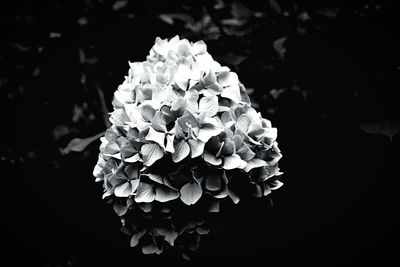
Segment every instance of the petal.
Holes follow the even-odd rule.
[[[213,201],[211,202],[209,207],[208,208],[208,212],[215,213],[219,212],[220,210],[220,203],[217,199],[217,201]]]
[[[126,122],[129,122],[130,120],[130,119],[126,113],[124,109],[120,108],[118,108],[113,111],[110,117],[110,122],[117,126],[124,126]]]
[[[180,189],[180,197],[183,202],[187,205],[191,205],[196,203],[201,197],[202,195],[202,191],[201,187],[198,183],[194,182],[190,182],[186,184]]]
[[[222,113],[221,116],[221,121],[224,125],[229,122],[233,120],[232,116],[231,116],[230,112],[226,111]]]
[[[132,235],[130,242],[130,246],[133,247],[137,246],[138,245],[141,238],[146,232],[146,230],[142,230],[142,231],[136,233]]]
[[[264,135],[265,141],[267,144],[271,144],[276,140],[277,136],[277,128],[265,128],[265,132]]]
[[[272,190],[276,190],[280,188],[283,184],[281,181],[277,180],[276,180],[272,182],[271,181],[271,185],[270,189]]]
[[[199,124],[195,116],[189,112],[186,112],[188,113],[178,119],[177,122],[181,127],[185,133],[186,132],[188,131],[188,126],[189,124],[192,128],[199,127]]]
[[[158,174],[148,173],[149,174],[145,174],[148,178],[149,176],[149,179],[157,183],[162,185],[163,183],[164,185],[163,178],[162,176]]]
[[[206,143],[211,137],[216,136],[222,132],[224,130],[216,127],[212,125],[203,125],[203,128],[200,129],[197,138],[202,141]]]
[[[251,122],[251,118],[246,114],[242,114],[238,119],[236,124],[239,129],[245,133],[247,133],[249,129]]]
[[[175,149],[174,148],[173,141],[174,143],[174,135],[167,134],[166,136],[167,142],[165,150],[166,150],[167,152],[174,153]]]
[[[243,143],[242,146],[237,149],[236,152],[244,161],[248,161],[255,157],[255,153],[251,150],[247,144]]]
[[[187,91],[185,95],[186,103],[187,108],[191,111],[194,112],[198,112],[199,110],[199,106],[198,101],[199,95],[198,91],[194,89],[191,89]]]
[[[205,112],[205,113],[208,117],[212,117],[216,115],[218,110],[218,97],[216,96],[208,96],[200,99],[199,106],[199,111],[201,112]]]
[[[191,158],[194,158],[199,156],[203,154],[205,145],[205,143],[199,140],[191,139],[189,139],[188,142],[190,149]]]
[[[131,179],[135,179],[139,178],[140,171],[139,166],[138,164],[128,164],[124,169],[124,171],[127,177],[129,177]]]
[[[200,40],[202,41],[199,41],[193,44],[192,47],[191,51],[193,55],[203,54],[207,52],[207,46],[204,41]]]
[[[257,184],[253,184],[250,189],[251,190],[250,195],[254,197],[262,197],[264,192],[263,188],[259,185]]]
[[[143,211],[143,212],[148,213],[152,211],[153,207],[152,203],[145,203],[141,202],[143,203],[138,203],[139,208]]]
[[[121,171],[119,171],[109,177],[108,182],[113,186],[117,186],[121,184],[125,183],[129,180],[128,179],[125,174]]]
[[[189,63],[182,63],[184,64],[179,64],[176,70],[174,78],[176,83],[182,90],[186,91],[186,90],[188,86],[189,80],[191,76],[191,71]]]
[[[239,83],[238,75],[234,72],[223,71],[225,72],[220,72],[218,75],[218,81],[221,85],[225,87],[234,85]]]
[[[174,242],[175,240],[178,236],[178,232],[177,232],[170,228],[164,227],[157,227],[155,230],[157,233],[158,234],[164,237],[167,242],[172,246],[174,245]]]
[[[160,159],[164,156],[164,155],[162,148],[157,144],[153,143],[151,144],[146,144],[142,146],[141,151],[141,152],[143,156],[144,163],[146,166],[150,166],[155,162]]]
[[[147,135],[146,136],[146,140],[155,142],[156,143],[161,147],[164,149],[165,149],[165,143],[164,145],[165,137],[165,133],[161,132],[159,132],[155,130],[151,127],[149,127],[149,131]]]
[[[152,95],[152,102],[154,102],[155,106],[158,106],[162,104],[168,97],[169,91],[167,86],[159,85],[161,84],[156,84],[156,85],[153,90]]]
[[[163,114],[161,111],[157,111],[157,112],[153,118],[152,117],[151,123],[151,127],[153,127],[153,129],[159,132],[166,132],[167,130],[166,126],[166,122],[164,118]]]
[[[236,204],[240,201],[240,199],[237,194],[232,191],[232,190],[228,188],[228,190],[227,188],[228,194],[231,198],[235,205]]]
[[[120,151],[122,158],[129,158],[133,156],[138,152],[135,147],[134,147],[131,145],[124,145],[126,146],[122,147]]]
[[[221,189],[221,178],[217,175],[210,175],[206,177],[205,182],[205,186],[207,190],[213,191],[217,191]]]
[[[145,119],[147,121],[151,121],[153,118],[156,112],[156,111],[152,106],[148,105],[145,105],[141,106],[141,112],[143,119]]]
[[[234,84],[236,85],[229,86],[224,88],[222,92],[221,91],[221,96],[226,98],[230,99],[236,103],[240,103],[241,102],[241,98],[240,91],[238,84]]]
[[[135,196],[135,200],[137,203],[146,202],[144,203],[149,203],[154,201],[156,196],[155,191],[153,185],[143,182],[140,182],[138,188],[137,187],[137,192]]]
[[[188,144],[185,140],[181,140],[179,141],[175,141],[174,144],[174,153],[172,154],[172,158],[175,163],[179,162],[188,156],[190,152],[190,148]]]
[[[191,51],[190,53],[190,46],[188,44],[184,43],[183,43],[179,45],[176,51],[179,56],[183,56],[185,57],[189,55],[190,55]]]
[[[204,92],[208,92],[209,95],[218,95],[223,91],[223,87],[217,83],[212,83],[214,84],[211,84],[206,87],[208,89]]]
[[[271,189],[267,183],[268,182],[263,182],[263,196],[267,196],[268,195],[272,192]]]
[[[239,86],[241,97],[241,101],[250,105],[251,103],[249,96],[247,93],[246,88],[242,85],[244,84],[240,84]]]
[[[160,55],[164,56],[165,57],[167,56],[169,48],[168,43],[168,41],[166,40],[160,39],[162,38],[157,37],[155,43],[153,47],[154,51]]]
[[[222,159],[220,158],[218,158],[213,155],[209,153],[205,152],[203,155],[203,159],[207,162],[213,165],[217,166],[222,164]]]
[[[137,162],[141,160],[139,159],[141,159],[139,154],[138,153],[134,155],[133,156],[128,158],[124,158],[124,162],[131,163]]]
[[[131,184],[128,182],[121,184],[115,187],[114,190],[114,195],[118,197],[127,197],[133,194],[133,192]]]
[[[127,205],[123,205],[118,201],[114,201],[113,204],[113,208],[116,214],[121,217],[121,216],[125,215],[128,209],[128,206]]]
[[[213,84],[217,82],[216,76],[214,72],[213,71],[209,71],[204,77],[202,77],[201,81],[203,82],[205,86],[208,86]]]
[[[176,117],[182,116],[182,115],[186,109],[186,103],[185,99],[181,97],[177,97],[173,102],[172,100],[171,110],[178,116]]]
[[[117,143],[113,142],[111,142],[105,145],[104,149],[103,153],[109,155],[113,155],[119,152],[120,152],[120,148]]]
[[[150,244],[143,245],[142,248],[142,253],[146,255],[155,254],[159,251],[158,250],[157,246],[153,243],[148,243]]]
[[[226,156],[229,155],[235,154],[235,146],[234,142],[229,139],[225,139],[224,144],[221,150],[221,154]]]
[[[211,55],[207,53],[206,53],[199,55],[195,56],[196,61],[200,66],[202,70],[210,70],[212,66],[214,61]]]
[[[246,167],[244,169],[245,172],[249,172],[251,170],[255,168],[258,168],[266,166],[268,164],[265,161],[257,158],[253,158],[252,160],[248,161]]]
[[[111,129],[107,129],[104,136],[105,137],[107,141],[112,142],[116,142],[118,136],[117,133],[116,133],[112,130]]]
[[[178,198],[179,196],[179,192],[176,191],[164,186],[157,186],[156,189],[156,195],[155,200],[156,200],[160,202],[165,202],[173,200]]]
[[[238,168],[238,169],[242,169],[246,166],[246,162],[241,159],[239,155],[235,154],[233,154],[233,155],[225,157],[224,158],[224,162],[222,167],[227,170],[230,170]]]

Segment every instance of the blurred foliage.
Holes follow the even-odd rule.
[[[288,116],[301,123],[311,119],[323,119],[336,110],[329,99],[330,93],[323,92],[324,88],[316,88],[315,82],[322,78],[331,78],[335,76],[325,72],[337,72],[331,68],[342,67],[347,70],[346,64],[363,64],[351,62],[351,49],[357,48],[359,40],[345,48],[344,54],[335,59],[326,43],[332,40],[338,41],[334,45],[346,45],[349,32],[339,32],[347,25],[361,31],[365,31],[364,27],[371,27],[376,23],[392,23],[380,21],[382,16],[393,15],[399,8],[395,1],[332,1],[314,4],[291,0],[248,1],[232,0],[175,1],[166,3],[162,1],[92,0],[73,2],[59,1],[17,1],[11,4],[2,4],[0,21],[3,29],[0,82],[3,114],[13,110],[12,115],[5,118],[10,128],[8,139],[15,140],[1,146],[1,161],[23,162],[30,158],[45,157],[57,165],[58,150],[74,137],[86,138],[104,130],[113,93],[128,68],[127,61],[142,61],[156,36],[171,37],[178,34],[193,41],[202,39],[208,44],[210,52],[216,60],[236,71],[250,94],[255,107],[260,109],[263,114],[279,124],[283,117]],[[398,52],[391,51],[393,60],[384,66],[375,67],[381,77],[373,82],[393,83],[381,86],[398,87],[397,65],[399,58]],[[351,103],[361,102],[361,106],[373,100],[375,88],[362,92],[365,88],[351,85],[351,91],[338,93],[346,95]],[[360,122],[372,119],[374,123],[397,120],[386,115],[394,113],[389,104],[386,110],[381,110],[369,117],[359,117]],[[328,63],[320,69],[316,58],[322,55]],[[25,131],[29,131],[31,141],[22,141]],[[329,91],[330,83],[341,86],[337,81],[326,81]],[[376,56],[361,53],[356,50],[356,56]],[[393,101],[380,95],[382,101]],[[376,64],[377,59],[364,59]],[[316,69],[322,73],[310,73]],[[367,78],[362,73],[359,78]],[[390,49],[396,44],[389,44]]]
[[[295,0],[243,1],[236,0],[170,1],[166,4],[162,1],[90,0],[75,2],[59,1],[16,1],[10,4],[2,3],[1,14],[2,36],[0,61],[1,65],[0,82],[3,114],[15,110],[5,119],[11,130],[8,137],[15,141],[20,139],[28,130],[33,141],[27,144],[21,141],[2,144],[1,161],[23,162],[30,158],[44,156],[52,160],[57,158],[57,149],[43,146],[49,142],[56,147],[62,147],[73,137],[87,137],[104,130],[113,92],[127,69],[127,61],[142,61],[156,36],[169,37],[178,34],[193,41],[203,39],[208,44],[211,54],[219,61],[235,70],[248,89],[255,107],[260,109],[265,116],[274,118],[289,113],[300,122],[318,116],[326,118],[330,104],[321,88],[315,88],[308,74],[302,73],[300,64],[305,64],[304,69],[313,70],[308,64],[321,52],[312,45],[326,45],[323,38],[349,38],[348,32],[337,32],[342,27],[360,27],[359,31],[365,31],[364,27],[372,26],[376,23],[392,23],[380,21],[381,17],[393,15],[399,9],[395,1],[332,1],[315,4]],[[391,51],[393,58],[390,66],[378,66],[380,80],[374,82],[389,81],[391,87],[398,86],[397,69],[399,53]],[[359,97],[361,87],[354,86],[349,94],[352,102],[371,100],[370,90]],[[373,118],[374,122],[393,120],[386,115],[394,110],[387,110]],[[341,55],[340,62],[331,62],[332,66],[349,63],[348,55]],[[324,55],[329,63],[331,55]],[[349,45],[346,50],[355,49]],[[358,118],[362,121],[370,118]],[[36,129],[33,133],[27,129]],[[393,48],[395,44],[388,44]]]

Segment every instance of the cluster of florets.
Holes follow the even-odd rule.
[[[260,197],[267,195],[282,184],[276,178],[270,179],[280,174],[277,162],[282,156],[276,142],[277,130],[251,106],[245,87],[240,83],[236,73],[214,61],[203,41],[192,43],[177,36],[169,40],[157,39],[145,61],[130,63],[128,75],[115,93],[113,103],[114,109],[110,117],[112,125],[101,140],[99,159],[94,170],[95,179],[104,183],[104,198],[118,199],[118,203],[125,203],[119,215],[123,216],[129,208],[145,207],[147,213],[152,210],[152,205],[174,201],[180,201],[187,205],[193,205],[203,197],[212,202],[211,211],[218,211],[220,201],[228,196],[236,204],[244,193]],[[141,229],[132,234],[136,237],[134,246],[140,244],[140,237],[146,233],[159,237],[162,233],[155,234]],[[180,234],[171,227],[168,234],[176,237]],[[171,238],[164,235],[165,244],[173,245]],[[162,251],[157,244],[156,249],[150,252],[157,253]]]

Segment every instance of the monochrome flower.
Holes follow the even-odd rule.
[[[225,199],[238,203],[243,196],[264,197],[283,185],[278,179],[281,174],[278,163],[282,155],[277,143],[277,129],[272,127],[271,123],[252,107],[244,85],[240,83],[238,75],[227,67],[217,63],[207,51],[207,46],[202,40],[194,43],[176,36],[169,40],[157,38],[144,62],[129,62],[128,74],[114,93],[113,110],[110,115],[111,126],[101,139],[100,152],[93,174],[99,182],[103,183],[103,197],[112,203],[115,211],[121,218],[124,231],[131,236],[131,246],[139,246],[144,254],[161,254],[166,248],[177,245],[188,248],[185,253],[197,249],[200,236],[206,234],[211,230],[201,221],[189,221],[178,216],[179,212],[195,211],[201,208],[205,212],[217,213],[220,209],[221,201]]]

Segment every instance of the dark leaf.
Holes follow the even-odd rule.
[[[104,135],[104,132],[102,132],[94,136],[83,139],[79,138],[76,138],[70,141],[70,142],[65,148],[61,149],[61,153],[65,155],[66,154],[70,153],[72,151],[77,152],[81,152],[89,145],[93,142],[100,138],[100,137]]]
[[[287,37],[281,37],[283,38],[279,38],[273,42],[273,47],[275,51],[276,51],[279,56],[280,59],[284,59],[286,51],[286,47],[285,49],[284,44],[287,39]]]
[[[372,134],[379,134],[384,135],[389,137],[392,142],[393,136],[394,136],[399,133],[400,129],[400,123],[396,122],[391,122],[385,121],[387,122],[377,123],[369,123],[361,124],[360,127],[364,132]]]
[[[128,3],[128,1],[126,0],[118,0],[115,2],[114,3],[112,7],[114,11],[117,11],[124,8]]]
[[[280,14],[282,13],[282,9],[278,3],[278,1],[276,0],[269,0],[269,3],[271,7],[276,13]]]

